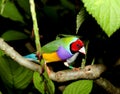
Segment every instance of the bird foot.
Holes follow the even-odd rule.
[[[77,68],[72,66],[67,63],[69,62],[64,62],[64,64],[66,67],[70,67],[68,68],[75,70],[73,71],[77,71],[81,69],[79,68]]]
[[[48,75],[50,75],[51,71],[49,67],[47,65],[46,68]]]
[[[45,63],[45,67],[48,75],[50,75],[52,71],[51,67],[48,67],[45,61],[44,65]]]

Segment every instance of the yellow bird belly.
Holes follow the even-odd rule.
[[[43,58],[46,62],[47,63],[54,62],[61,61],[61,60],[58,56],[56,52],[52,52],[54,53],[44,53],[42,54]]]

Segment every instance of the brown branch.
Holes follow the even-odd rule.
[[[9,46],[1,37],[0,40],[0,49],[4,51],[6,55],[10,56],[11,58],[21,65],[25,67],[34,71],[38,71],[40,74],[42,71],[41,65],[40,67],[38,64],[37,64],[29,61],[23,57],[17,52],[12,48],[14,47]]]
[[[64,82],[66,81],[79,79],[83,78],[90,79],[94,79],[100,76],[101,73],[105,71],[106,67],[104,65],[100,64],[96,65],[91,65],[85,67],[85,68],[78,70],[80,71],[76,70],[78,71],[72,70],[65,70],[61,71],[54,73],[56,72],[51,72],[50,76],[49,74],[50,79],[51,79],[58,82]],[[34,71],[38,71],[40,74],[42,71],[42,70],[41,66],[35,63],[29,61],[23,57],[10,46],[1,38],[0,39],[0,49],[4,51],[5,53],[6,54],[12,58],[14,60],[21,65]]]
[[[108,80],[101,78],[99,78],[102,72],[103,73],[106,69],[107,68],[103,65],[101,64],[97,64],[95,65],[91,65],[85,66],[85,68],[78,70],[64,70],[56,72],[51,72],[50,76],[49,74],[50,79],[51,79],[58,82],[63,82],[72,80],[83,79],[95,79],[94,81],[99,85],[109,92],[111,94],[120,94],[120,88],[118,88],[111,84]],[[6,54],[12,58],[14,60],[21,65],[34,71],[39,71],[37,72],[42,73],[42,67],[39,65],[35,63],[29,61],[23,57],[10,46],[6,43],[5,42],[1,37],[0,40],[0,49],[4,51],[5,53]],[[98,78],[100,79],[97,79]]]
[[[103,78],[98,78],[100,79],[96,79],[95,82],[96,83],[103,88],[110,94],[120,94],[120,88],[115,87],[114,85],[107,80]]]
[[[78,70],[67,70],[59,71],[55,73],[56,72],[53,72],[49,75],[50,79],[51,79],[58,82],[63,82],[71,80],[84,79],[95,79],[101,76],[99,75],[106,70],[106,67],[104,65],[100,64],[95,64],[97,65],[89,65],[82,69]]]

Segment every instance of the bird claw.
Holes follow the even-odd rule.
[[[48,75],[50,75],[52,71],[53,70],[49,67],[48,67],[46,62],[44,63],[45,65],[45,67]]]
[[[50,75],[51,71],[48,66],[46,66],[46,70],[48,74],[49,75]]]
[[[79,71],[80,69],[81,68],[77,68],[69,65],[68,62],[64,62],[64,65],[75,71]]]

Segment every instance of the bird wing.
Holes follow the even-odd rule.
[[[71,37],[67,37],[55,40],[43,46],[42,49],[43,53],[50,53],[58,50],[58,49],[61,45],[63,47],[70,52],[70,44],[74,41],[78,39],[78,38],[74,36],[69,36]]]

